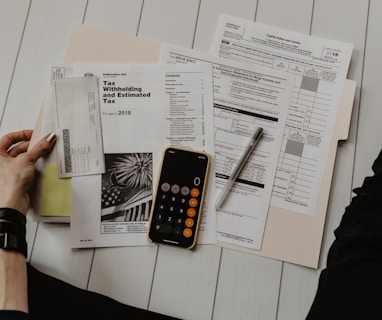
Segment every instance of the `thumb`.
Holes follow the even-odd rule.
[[[55,144],[56,139],[56,135],[53,133],[51,133],[47,135],[47,136],[43,138],[38,142],[25,154],[28,158],[28,159],[34,163],[41,157],[49,153],[53,148]]]

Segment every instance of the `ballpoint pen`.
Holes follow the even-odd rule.
[[[244,152],[238,162],[232,173],[229,177],[227,181],[219,195],[216,201],[216,209],[220,209],[225,199],[236,179],[239,175],[244,166],[255,147],[261,138],[263,133],[263,129],[259,126],[251,138]]]

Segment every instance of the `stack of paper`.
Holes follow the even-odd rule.
[[[68,80],[91,75],[97,79],[104,151],[106,162],[105,173],[75,177],[63,188],[70,191],[72,246],[81,247],[147,245],[145,234],[152,194],[152,182],[156,177],[162,148],[169,145],[177,145],[206,151],[214,156],[204,213],[204,221],[199,243],[213,243],[266,256],[311,266],[317,263],[317,247],[322,233],[326,207],[320,208],[321,187],[331,176],[327,171],[335,154],[337,118],[353,47],[349,44],[310,37],[224,15],[219,21],[210,54],[80,26],[74,28],[61,74]],[[222,209],[216,213],[214,201],[241,156],[249,138],[258,126],[264,127],[264,135],[233,187]],[[305,248],[296,255],[276,243],[276,233],[285,234],[274,220],[275,215],[285,218],[292,228],[300,224],[317,229]],[[128,187],[122,174],[124,165],[136,159],[152,164],[152,178],[136,187]],[[110,55],[110,49],[102,45],[102,39],[107,39],[109,45],[118,44],[118,57]],[[45,184],[52,175],[51,169],[58,165],[51,158],[45,169]],[[45,214],[44,203],[54,195],[44,190],[41,211]],[[52,115],[45,110],[44,124]],[[45,105],[57,103],[50,98]],[[156,63],[149,65],[133,65],[137,63]],[[50,182],[54,184],[59,179],[55,176]],[[60,147],[61,132],[57,132]],[[305,254],[313,248],[311,257]]]

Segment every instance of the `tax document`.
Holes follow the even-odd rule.
[[[104,145],[106,173],[102,175],[76,177],[72,179],[72,210],[70,230],[73,247],[100,247],[149,245],[146,234],[153,194],[153,187],[156,183],[163,150],[170,145],[204,151],[214,157],[213,125],[212,70],[208,64],[193,66],[155,65],[73,65],[73,76],[93,75],[98,77],[103,141]],[[216,243],[216,211],[213,204],[215,193],[214,167],[211,167],[211,174],[207,189],[198,243],[209,244]]]
[[[292,97],[289,101],[289,110],[281,151],[278,157],[278,166],[273,191],[271,204],[295,212],[312,216],[315,214],[320,190],[335,125],[337,120],[341,97],[352,53],[352,45],[345,43],[317,38],[252,22],[247,20],[226,15],[222,15],[217,26],[214,40],[210,51],[224,58],[258,66],[266,67],[271,70],[279,70],[295,76],[295,80]]]
[[[259,250],[261,247],[276,169],[278,156],[281,146],[283,131],[286,121],[288,105],[293,85],[293,76],[276,70],[272,70],[261,67],[254,67],[186,49],[169,46],[164,46],[162,53],[162,62],[170,63],[183,63],[197,65],[202,62],[211,64],[213,72],[214,106],[215,123],[214,127],[217,195],[220,193],[245,149],[250,139],[258,127],[264,128],[264,134],[235,182],[217,215],[218,240],[231,243],[250,248]]]
[[[74,78],[64,78],[53,81],[53,92],[56,118],[55,130],[58,134],[57,147],[56,146],[58,161],[59,177],[64,178],[82,175],[88,175],[104,173],[105,169],[103,151],[101,129],[99,99],[97,77],[76,77]]]

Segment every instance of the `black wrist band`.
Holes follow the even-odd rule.
[[[18,252],[23,254],[26,259],[27,257],[27,243],[25,239],[25,237],[20,237],[14,234],[10,233],[0,233],[0,249],[4,249],[5,250]]]
[[[0,219],[2,219],[16,223],[23,225],[27,224],[26,223],[26,219],[25,215],[18,211],[14,209],[8,208],[0,208]]]
[[[6,221],[0,221],[0,233],[11,233],[16,235],[20,237],[24,237],[25,239],[26,231],[25,225],[16,224],[12,222]]]

